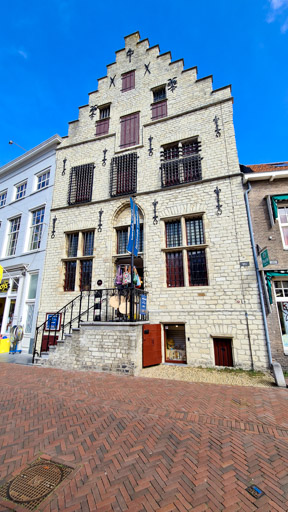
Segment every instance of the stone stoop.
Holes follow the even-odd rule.
[[[138,375],[142,367],[142,325],[148,322],[136,322],[132,323],[126,322],[119,323],[99,322],[82,322],[79,328],[72,329],[72,334],[66,334],[63,340],[59,340],[56,346],[50,346],[48,357],[35,358],[36,365],[66,369],[93,370],[101,371],[109,373],[129,375]]]

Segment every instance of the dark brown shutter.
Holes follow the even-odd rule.
[[[135,71],[131,71],[122,75],[122,92],[124,92],[135,88]]]
[[[183,259],[182,252],[175,252],[171,253],[166,253],[166,263],[167,285],[169,287],[184,287]]]
[[[160,101],[152,106],[152,119],[157,119],[168,116],[167,115],[167,100],[163,100],[165,101]]]
[[[121,118],[121,132],[120,147],[127,147],[139,144],[139,113],[135,113]]]
[[[96,136],[107,134],[109,131],[109,119],[102,119],[104,120],[97,121],[96,126]]]

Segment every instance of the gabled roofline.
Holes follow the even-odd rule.
[[[53,147],[61,143],[62,139],[57,133],[55,135],[36,146],[22,155],[4,165],[4,166],[0,167],[0,176],[27,163],[29,161],[45,151],[47,151]]]

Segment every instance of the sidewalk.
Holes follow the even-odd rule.
[[[0,485],[4,484],[8,477],[41,455],[72,467],[75,471],[38,508],[44,512],[90,512],[94,511],[135,512],[200,512],[204,511],[251,512],[258,510],[262,512],[280,512],[288,510],[288,390],[276,388],[255,388],[184,382],[146,378],[121,377],[98,373],[68,371],[0,363],[1,410],[0,419]],[[255,483],[265,494],[258,499],[251,496],[245,489]],[[0,499],[0,511],[26,510]]]
[[[31,365],[32,363],[32,354],[24,353],[2,353],[4,354],[0,354],[0,363],[12,363],[26,365]]]

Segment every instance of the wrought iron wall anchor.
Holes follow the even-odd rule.
[[[153,152],[152,143],[153,137],[150,135],[149,139],[148,137],[149,144],[149,148],[148,152],[149,150],[148,154],[149,156],[153,156]]]
[[[103,211],[101,207],[101,210],[99,212],[99,219],[98,228],[98,232],[102,232],[102,219]]]
[[[148,71],[149,74],[151,74],[151,72],[149,68],[150,64],[150,61],[148,64],[144,63],[145,69],[145,70],[144,77]]]
[[[169,79],[167,84],[169,91],[170,89],[173,93],[174,91],[177,87],[177,77],[175,77],[170,79]]]
[[[158,217],[156,209],[158,204],[158,201],[154,200],[154,202],[152,204],[154,208],[153,224],[155,225],[158,224]]]
[[[104,149],[103,152],[102,166],[106,166],[106,162],[107,160],[106,155],[108,150],[106,149]]]
[[[93,105],[90,107],[89,116],[92,120],[93,118],[96,114],[96,112],[98,108],[98,106],[97,105]]]
[[[214,191],[216,195],[217,209],[217,215],[221,215],[222,213],[222,204],[220,204],[220,195],[221,189],[218,188],[218,185]]]
[[[66,164],[67,160],[66,157],[63,161],[63,165],[62,176],[66,175],[65,174],[66,168]]]
[[[57,217],[55,216],[52,221],[53,225],[52,223],[52,229],[51,238],[54,239],[55,237],[55,227],[57,219]]]
[[[215,124],[215,130],[216,136],[217,138],[221,136],[221,130],[219,126],[219,119],[216,114],[213,120]]]
[[[126,53],[126,56],[129,57],[129,61],[131,64],[131,58],[134,53],[134,52],[130,47]]]
[[[115,88],[115,81],[116,75],[115,73],[114,77],[110,77],[110,84],[109,88],[111,88],[112,84]]]

